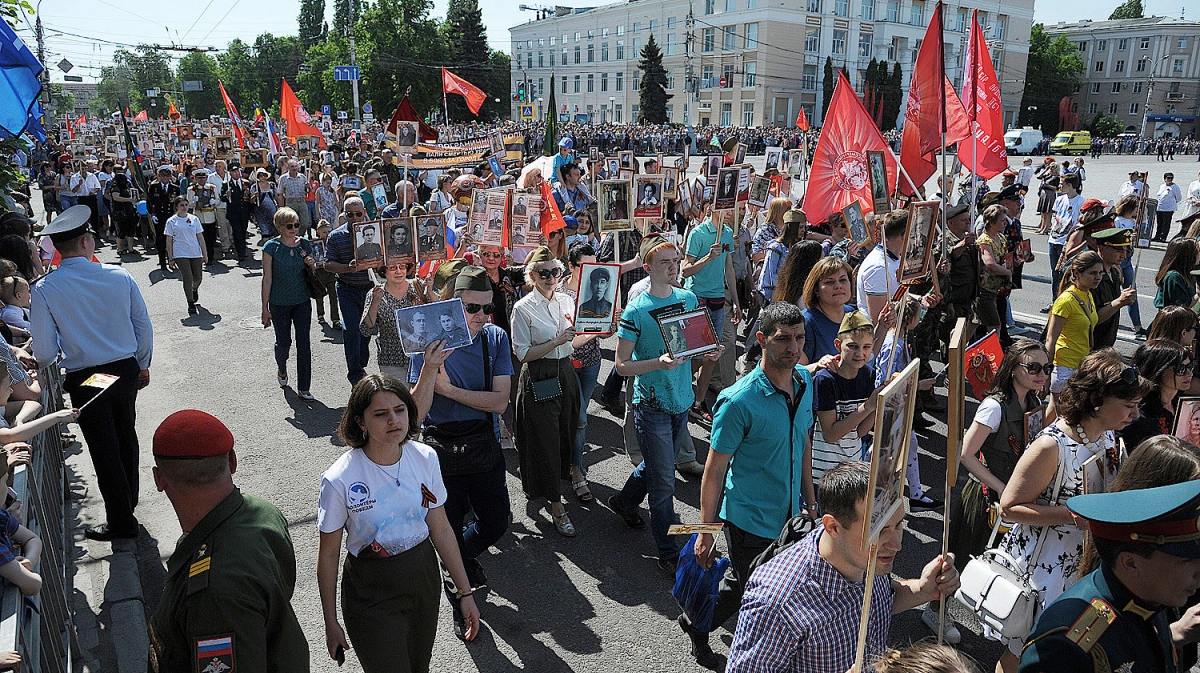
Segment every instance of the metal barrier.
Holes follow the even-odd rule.
[[[21,670],[27,672],[64,673],[70,671],[75,636],[70,608],[73,581],[67,555],[71,547],[66,525],[68,487],[65,469],[65,443],[59,426],[53,426],[32,439],[32,463],[15,469],[13,488],[24,505],[25,525],[43,541],[43,552],[36,570],[42,577],[42,588],[36,596],[24,597],[16,587],[6,584],[0,594],[0,651],[18,651],[22,659]],[[40,369],[42,414],[52,413],[63,408],[62,378],[58,366]]]

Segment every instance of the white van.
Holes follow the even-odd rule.
[[[1012,129],[1008,131],[1004,135],[1006,150],[1009,155],[1032,154],[1039,144],[1043,139],[1043,135],[1041,131],[1030,127],[1025,127],[1018,129]]]

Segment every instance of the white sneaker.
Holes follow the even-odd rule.
[[[958,644],[961,640],[961,634],[958,629],[952,618],[947,614],[947,624],[943,636],[945,642],[952,645]],[[922,620],[927,627],[936,635],[938,632],[938,614],[932,609],[931,604],[927,604],[924,609],[922,615]]]
[[[515,441],[502,418],[500,421],[500,441],[502,449],[511,450],[515,450]]]

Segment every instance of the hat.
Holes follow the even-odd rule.
[[[454,288],[456,292],[462,290],[488,292],[492,291],[491,283],[486,271],[483,267],[475,266],[467,266],[458,273],[455,279]]]
[[[964,203],[949,207],[946,211],[946,218],[949,220],[959,216],[969,211],[969,205]]]
[[[1113,227],[1115,220],[1115,216],[1111,213],[1106,213],[1091,221],[1085,224],[1079,225],[1085,235],[1094,237],[1098,233]]]
[[[231,432],[219,419],[205,412],[196,410],[182,410],[169,415],[158,427],[153,435],[152,452],[154,456],[169,458],[188,459],[208,458],[226,454],[233,449],[235,441]]]
[[[560,147],[573,148],[573,143],[571,139],[567,137],[565,137],[559,140],[558,145]]]
[[[78,205],[69,208],[55,218],[43,229],[42,234],[50,236],[52,242],[56,245],[75,239],[84,234],[88,225],[91,213],[90,209],[85,205]]]
[[[460,258],[455,258],[440,264],[434,274],[434,287],[439,291],[447,285],[460,271],[468,266],[468,262]]]
[[[565,221],[566,229],[571,230],[578,230],[578,223],[577,219],[573,216],[568,215],[563,217],[564,223]]]
[[[207,177],[208,173],[207,169],[200,168],[202,169],[197,169],[192,172],[192,176],[197,178],[200,177]]]
[[[1096,208],[1104,208],[1105,204],[1099,199],[1093,197],[1085,200],[1080,208],[1080,212],[1090,210]]]
[[[1017,173],[1010,169],[1004,171],[1002,175],[1005,177],[1016,177]]]
[[[673,244],[658,234],[651,234],[644,237],[639,247],[639,257],[644,263],[648,263],[653,253],[667,246],[673,246]]]
[[[1043,162],[1045,164],[1055,163],[1057,161],[1052,157],[1046,157]]]
[[[980,199],[980,208],[983,209],[996,204],[1000,199],[1000,194],[997,192],[989,192]]]
[[[172,174],[173,170],[171,166],[167,165],[161,165],[156,169],[156,173],[161,174],[163,173]]]
[[[1128,172],[1130,176],[1140,176],[1141,171],[1136,170],[1132,170]]]
[[[556,259],[554,255],[547,246],[540,246],[532,251],[525,259],[525,264],[530,265],[542,262],[554,261]]]
[[[738,144],[738,139],[735,137],[729,137],[721,144],[722,150],[727,154],[731,154],[735,151]]]
[[[422,216],[427,214],[426,210],[423,206],[419,205],[413,205],[409,211],[409,216],[412,217]]]
[[[238,161],[235,160],[228,163],[228,168],[230,171],[237,170],[241,170],[242,167]]]
[[[1020,191],[1021,189],[1019,185],[1013,184],[1004,188],[999,191],[998,200],[1020,200]]]
[[[1131,238],[1132,230],[1114,227],[1111,227],[1097,231],[1092,234],[1092,238],[1098,243],[1114,247],[1129,247],[1131,244]],[[1102,219],[1111,218],[1111,215],[1107,215]]]
[[[1131,542],[1152,545],[1159,551],[1175,556],[1192,559],[1200,558],[1200,480],[1192,480],[1177,484],[1153,488],[1074,496],[1068,499],[1067,506],[1070,511],[1089,521],[1089,529],[1095,537],[1116,542]]]
[[[806,215],[803,210],[798,210],[790,207],[784,214],[783,219],[785,223],[804,222],[807,220]]]
[[[856,310],[846,313],[839,327],[838,335],[854,331],[864,327],[873,327],[871,321],[861,311]]]

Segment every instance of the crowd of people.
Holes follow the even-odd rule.
[[[91,263],[104,240],[122,257],[156,255],[162,277],[180,281],[189,315],[203,312],[198,290],[208,263],[261,259],[261,324],[274,327],[277,383],[312,401],[311,315],[341,331],[350,394],[338,432],[349,448],[324,473],[317,498],[318,580],[328,656],[341,662],[352,647],[363,670],[429,670],[441,592],[451,606],[455,636],[471,642],[487,615],[487,551],[506,535],[511,513],[504,451],[515,448],[518,479],[532,506],[546,508],[559,535],[576,536],[570,502],[593,503],[588,481],[589,406],[594,402],[618,417],[633,470],[606,507],[631,531],[647,530],[661,571],[684,574],[675,501],[676,473],[701,478],[700,523],[721,523],[722,546],[705,532],[683,542],[702,568],[713,567],[720,545],[729,562],[709,619],[686,611],[677,620],[698,664],[719,668],[709,635],[739,615],[724,670],[740,673],[795,670],[843,673],[853,667],[864,598],[870,593],[867,662],[880,672],[977,670],[952,649],[925,644],[894,653],[887,648],[891,616],[913,608],[950,645],[962,636],[937,607],[955,593],[971,558],[998,548],[1026,573],[1043,618],[1021,634],[984,630],[1006,646],[996,671],[1033,673],[1106,650],[1114,669],[1167,670],[1195,655],[1198,612],[1191,608],[1197,567],[1200,448],[1176,438],[1176,398],[1196,392],[1200,178],[1183,190],[1168,172],[1155,193],[1139,171],[1115,195],[1090,195],[1084,162],[1031,161],[1005,173],[998,191],[972,181],[961,195],[945,189],[946,225],[925,276],[899,293],[896,279],[911,227],[903,207],[865,216],[872,246],[838,216],[813,221],[792,198],[791,177],[769,167],[775,186],[767,204],[715,210],[713,177],[702,169],[696,199],[667,199],[664,214],[621,231],[600,232],[595,177],[616,178],[605,158],[625,150],[648,158],[624,167],[642,175],[664,171],[655,155],[699,147],[728,167],[740,151],[800,145],[797,132],[562,124],[552,161],[496,172],[490,164],[407,171],[390,145],[360,135],[303,157],[292,144],[254,171],[210,154],[149,167],[146,194],[135,191],[127,161],[80,158],[51,145],[37,171],[46,223],[11,212],[0,219],[0,330],[10,345],[0,383],[10,417],[0,442],[19,442],[59,422],[78,421],[93,457],[107,522],[86,532],[95,541],[137,537],[138,441],[134,425],[137,390],[149,384],[153,330],[135,281],[121,266]],[[290,604],[296,571],[292,541],[278,509],[235,488],[235,438],[218,418],[184,410],[163,421],[153,439],[155,485],[169,497],[185,533],[168,563],[167,587],[152,623],[151,654],[162,671],[193,665],[198,655],[256,670],[308,670],[308,646]],[[916,449],[946,406],[935,392],[935,362],[948,362],[952,330],[962,321],[974,339],[996,331],[1004,352],[961,443],[967,485],[940,500],[925,492]],[[875,561],[863,543],[880,391],[912,360],[921,361],[903,504],[879,532]],[[530,248],[484,244],[467,219],[479,190],[541,190],[544,182],[563,225],[538,231]],[[402,260],[362,269],[355,234],[364,222],[438,215],[450,247],[445,261]],[[1048,234],[1055,294],[1041,341],[1013,321],[1009,298],[1033,262],[1023,226]],[[908,511],[942,511],[950,520],[949,555],[927,559],[916,578],[893,577]],[[1144,324],[1138,314],[1129,253],[1140,236],[1166,243],[1176,220],[1158,276],[1157,315]],[[0,576],[36,592],[38,542],[20,523],[20,507],[0,511],[16,564],[0,556]],[[691,310],[706,317],[716,342],[696,357],[682,357],[661,319]],[[74,409],[38,418],[36,366],[59,361]],[[403,325],[397,311],[445,300],[460,301],[466,326],[421,316]],[[1131,359],[1114,351],[1123,308],[1141,345]],[[526,154],[540,154],[543,126],[510,124],[486,130],[524,134]],[[1113,619],[1071,630],[1095,605],[1088,590],[1113,604]],[[589,318],[612,315],[605,332],[576,330],[581,292]],[[798,516],[813,530],[787,546],[775,541]],[[441,128],[444,138],[472,137],[480,126]],[[1128,624],[1130,614],[1163,626],[1155,635]],[[1149,196],[1158,196],[1151,230],[1142,211]],[[1171,590],[1154,589],[1155,574],[1178,579]],[[8,443],[10,469],[29,454]],[[692,436],[709,432],[708,450],[697,454]],[[98,398],[95,375],[107,375],[111,389]],[[584,266],[599,262],[609,270],[583,279]],[[610,284],[618,307],[603,304]],[[610,357],[600,342],[615,335]]]

